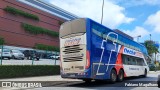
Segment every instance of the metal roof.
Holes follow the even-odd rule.
[[[36,8],[44,11],[56,16],[62,18],[66,20],[72,20],[78,18],[79,18],[79,17],[71,13],[56,6],[43,1],[44,0],[16,0],[19,1],[25,4],[32,6]]]

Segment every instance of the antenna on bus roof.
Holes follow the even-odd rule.
[[[104,0],[103,0],[102,5],[102,12],[101,21],[101,25],[103,21],[103,12],[104,4]]]

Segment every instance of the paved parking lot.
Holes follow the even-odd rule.
[[[2,65],[32,65],[32,60],[16,60],[13,59],[9,60],[2,60]],[[45,59],[40,59],[39,61],[35,60],[33,62],[34,65],[59,65],[60,61],[59,60]]]

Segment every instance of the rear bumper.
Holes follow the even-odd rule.
[[[91,77],[90,77],[86,75],[78,75],[77,73],[75,74],[61,74],[61,77],[64,78],[77,79],[85,79],[85,78],[89,79],[90,78],[91,80]]]
[[[87,79],[85,78],[90,79],[92,79],[91,74],[89,70],[85,70],[84,72],[74,73],[65,73],[61,71],[61,76],[62,78],[66,78],[79,79]]]

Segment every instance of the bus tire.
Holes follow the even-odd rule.
[[[84,83],[91,83],[91,79],[84,79],[82,80],[86,82]]]
[[[117,74],[115,69],[112,69],[110,75],[110,79],[111,83],[115,83],[117,79]]]
[[[117,81],[122,82],[124,79],[124,71],[121,69],[119,72],[118,76],[117,77]]]
[[[160,88],[160,75],[158,75],[158,81],[157,79],[158,88]]]
[[[144,78],[147,77],[147,70],[145,68],[144,75],[142,75]]]

